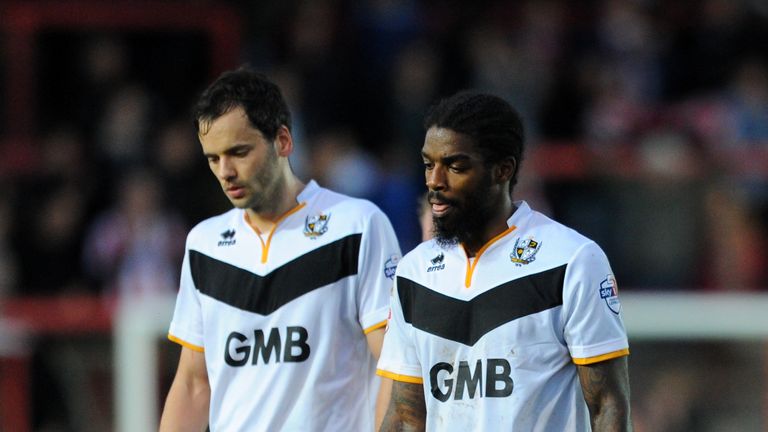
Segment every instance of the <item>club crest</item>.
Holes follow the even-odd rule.
[[[314,216],[306,216],[305,222],[304,235],[312,239],[315,239],[327,232],[328,228],[328,223],[330,218],[330,214],[325,214],[321,213]]]
[[[531,237],[523,239],[519,237],[515,242],[515,244],[512,252],[510,255],[510,260],[518,265],[529,264],[535,260],[535,256],[541,247],[541,243]]]

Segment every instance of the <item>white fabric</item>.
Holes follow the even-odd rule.
[[[397,269],[396,284],[392,299],[392,310],[377,373],[403,382],[423,382],[427,408],[427,431],[589,431],[589,415],[583,397],[574,362],[588,363],[601,360],[600,356],[616,357],[628,354],[628,344],[617,297],[600,288],[611,287],[612,273],[605,253],[591,240],[531,209],[525,202],[517,202],[518,208],[508,221],[508,226],[515,228],[489,246],[477,259],[469,287],[464,286],[470,264],[461,245],[443,249],[434,240],[423,243],[404,257]],[[500,324],[483,335],[471,346],[418,328],[405,320],[399,292],[411,282],[451,298],[467,302],[510,281],[534,280],[537,274],[556,271],[565,267],[561,282],[535,288],[542,292],[549,289],[562,294],[562,303]],[[516,242],[531,238],[539,244],[530,261],[515,263],[512,259]],[[418,304],[411,309],[413,314],[433,313],[435,317],[421,316],[424,320],[450,321],[439,311]],[[469,369],[472,378],[479,378],[474,395],[470,397],[471,384],[458,378],[461,365]],[[511,394],[501,397],[488,397],[488,392],[503,390],[505,386],[503,375],[509,377],[512,387]],[[432,393],[434,384],[445,402]],[[471,314],[483,314],[485,310],[475,309]],[[462,387],[461,398],[457,399],[458,387]],[[436,372],[433,385],[430,371]],[[508,376],[504,368],[505,364],[509,364]]]
[[[246,222],[243,210],[235,209],[201,223],[190,232],[181,275],[181,286],[168,337],[188,346],[204,348],[211,390],[210,415],[210,431],[360,431],[373,429],[373,406],[378,383],[375,373],[375,361],[368,348],[364,331],[387,320],[389,294],[393,275],[386,276],[385,268],[398,260],[400,252],[392,227],[384,214],[371,203],[332,192],[310,181],[297,200],[306,204],[279,224],[271,240],[267,262],[261,262],[263,248],[258,236]],[[190,267],[191,250],[260,276],[268,276],[301,256],[353,234],[361,234],[357,273],[304,294],[266,315],[239,309],[200,292]],[[265,364],[263,350],[253,365],[255,332],[262,330],[265,344],[273,329],[277,329],[282,344],[277,357],[273,351]],[[290,348],[289,338],[300,339],[291,329],[306,329],[310,356],[303,362],[286,361],[286,356],[301,354],[301,347]],[[312,238],[305,234],[307,217],[328,215],[327,231]],[[321,264],[314,267],[297,270],[311,275],[323,272],[325,267]],[[224,361],[227,354],[233,359],[242,360],[247,357],[244,366],[233,366]],[[245,336],[246,340],[231,339],[232,332]],[[226,239],[221,233],[234,229],[234,235]]]

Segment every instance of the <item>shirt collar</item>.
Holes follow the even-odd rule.
[[[313,197],[320,191],[320,187],[315,180],[310,180],[306,185],[302,191],[297,195],[296,199],[298,203],[304,202],[309,200]]]
[[[527,202],[523,200],[515,201],[514,204],[517,208],[513,213],[507,220],[507,227],[517,226],[518,228],[525,223],[532,213],[531,209]]]

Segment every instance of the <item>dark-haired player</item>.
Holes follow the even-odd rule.
[[[531,209],[524,201],[513,201],[512,196],[523,154],[524,136],[520,117],[506,101],[491,95],[463,92],[439,102],[424,119],[427,132],[422,152],[435,235],[405,256],[397,269],[391,316],[377,372],[395,381],[381,431],[425,430],[432,431],[625,431],[631,429],[627,362],[628,342],[622,319],[616,284],[605,254],[595,242]]]
[[[211,170],[235,208],[198,224],[188,236],[177,303],[168,337],[182,345],[178,369],[165,404],[160,430],[169,432],[210,430],[217,431],[364,431],[373,429],[376,390],[375,362],[379,352],[388,310],[388,297],[400,251],[392,228],[386,216],[370,202],[352,198],[324,189],[313,181],[305,184],[293,174],[288,158],[293,150],[290,114],[279,88],[260,74],[243,68],[225,73],[200,96],[195,113],[198,136]]]

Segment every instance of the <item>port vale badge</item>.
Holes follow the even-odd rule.
[[[519,237],[514,244],[513,252],[509,255],[512,262],[519,266],[525,264],[529,264],[535,260],[535,256],[541,247],[541,243],[531,237],[523,239]]]
[[[328,228],[328,223],[330,218],[330,214],[325,214],[321,213],[314,216],[306,216],[305,222],[304,235],[312,239],[315,239],[327,232]]]

